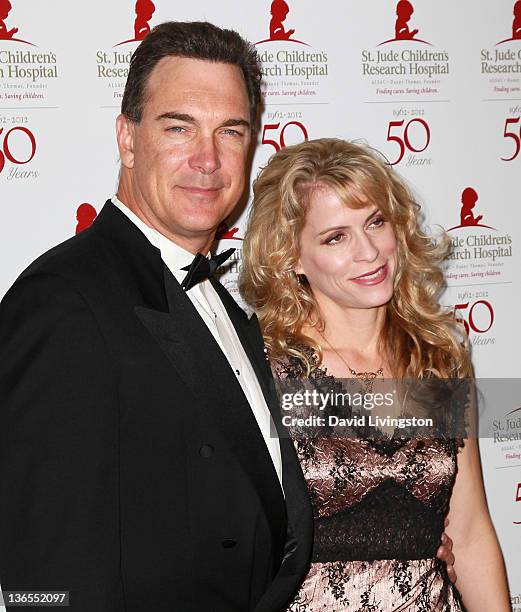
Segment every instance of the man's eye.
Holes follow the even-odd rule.
[[[243,135],[243,133],[237,130],[230,128],[226,128],[223,132],[227,135],[238,137],[242,137]]]
[[[177,133],[181,133],[185,131],[185,128],[181,126],[172,126],[168,128],[167,127],[167,131]]]

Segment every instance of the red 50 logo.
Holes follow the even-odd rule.
[[[11,164],[22,165],[28,163],[34,158],[36,151],[36,140],[33,134],[27,127],[17,126],[7,131],[3,137],[2,134],[4,128],[0,128],[0,143],[2,143],[0,149],[0,174],[3,170],[7,159]],[[27,147],[29,145],[28,149],[23,156],[19,150]],[[17,153],[13,153],[13,148],[17,149]],[[25,146],[21,143],[25,140]],[[13,146],[14,141],[18,142]]]
[[[486,300],[478,300],[471,304],[469,302],[455,305],[454,310],[455,320],[464,326],[467,336],[472,331],[479,334],[488,332],[491,328],[494,322],[494,311],[492,305]],[[461,313],[460,317],[456,316]]]
[[[286,130],[292,126],[291,129],[295,135],[296,134],[301,133],[305,142],[309,138],[307,128],[299,121],[291,121],[287,123],[280,129],[280,122],[275,124],[268,124],[264,125],[262,137],[262,144],[271,145],[277,153],[282,148],[286,147],[285,136]],[[272,138],[267,138],[267,132],[276,132],[272,135]]]
[[[507,118],[505,121],[503,138],[512,140],[513,150],[513,154],[509,157],[501,157],[502,160],[507,161],[511,161],[517,158],[520,152],[521,148],[521,132],[520,117],[516,117],[512,118]]]
[[[390,164],[393,165],[399,164],[403,158],[407,150],[413,153],[420,153],[425,151],[430,144],[431,134],[428,123],[423,119],[417,117],[412,119],[405,124],[405,120],[395,121],[390,121],[388,127],[387,142],[395,142],[398,146],[398,157]]]

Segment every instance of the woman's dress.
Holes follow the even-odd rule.
[[[435,557],[441,539],[457,468],[457,452],[463,441],[453,438],[408,438],[396,431],[391,436],[375,429],[369,436],[314,435],[311,428],[289,427],[309,490],[314,516],[314,546],[311,568],[288,612],[402,612],[460,611],[464,609],[458,592],[447,576],[445,564]],[[275,376],[282,382],[303,377],[300,362],[292,357],[274,368]],[[332,381],[339,383],[323,369],[317,367],[308,380],[315,388],[329,389]]]

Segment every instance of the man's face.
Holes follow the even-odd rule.
[[[211,236],[222,220],[230,214],[240,198],[245,185],[245,165],[250,144],[249,102],[243,77],[239,68],[232,65],[179,57],[168,57],[161,60],[152,71],[146,89],[142,121],[137,125],[120,116],[118,120],[118,138],[124,174],[128,171],[130,182],[125,193],[127,205],[136,212],[137,207],[148,223],[164,234],[182,245]]]

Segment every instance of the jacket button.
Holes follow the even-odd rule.
[[[235,547],[237,543],[236,540],[232,539],[224,539],[221,543],[222,547],[226,549],[229,549]]]
[[[213,456],[214,452],[214,447],[208,444],[204,444],[200,447],[199,452],[200,456],[204,458],[209,458]]]

